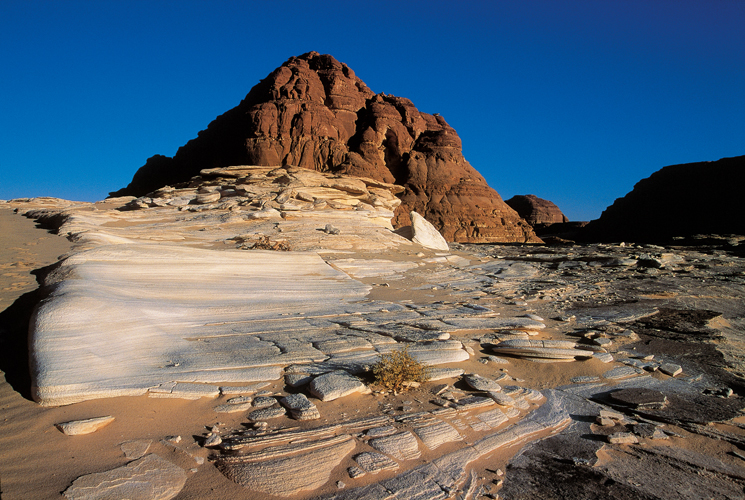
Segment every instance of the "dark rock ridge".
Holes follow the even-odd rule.
[[[711,162],[701,162],[669,166],[665,167],[637,183],[631,192],[617,200],[602,213],[600,218],[591,222],[580,233],[580,239],[587,241],[610,241],[667,242],[674,238],[686,238],[701,234],[736,235],[745,235],[745,155]]]
[[[531,194],[526,195],[517,195],[504,202],[516,211],[516,212],[532,226],[543,225],[568,222],[569,220],[553,202],[543,199]]]
[[[142,196],[165,185],[188,181],[202,169],[242,165],[289,165],[326,172],[336,172],[399,184],[407,188],[399,196],[402,201],[394,220],[395,227],[409,225],[409,211],[417,211],[436,226],[447,240],[462,242],[540,242],[529,225],[516,214],[463,157],[460,138],[441,116],[419,112],[410,100],[390,95],[373,93],[346,64],[340,63],[331,56],[311,52],[290,59],[254,87],[239,105],[218,117],[194,139],[179,149],[173,158],[157,155],[152,157],[136,172],[129,186],[111,194]]]

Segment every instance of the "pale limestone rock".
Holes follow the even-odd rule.
[[[468,374],[463,377],[463,380],[472,388],[477,391],[500,392],[503,388],[496,382],[487,378],[477,374]]]
[[[79,477],[72,484],[64,493],[68,500],[102,500],[117,499],[140,500],[170,500],[177,496],[185,484],[187,477],[185,470],[154,454],[150,454],[121,467],[105,472],[91,474]]]
[[[293,418],[300,420],[320,419],[320,414],[315,404],[314,404],[302,393],[290,395],[281,399],[280,403],[289,410]]]
[[[261,451],[234,457],[223,457],[218,462],[218,468],[230,479],[252,491],[262,494],[290,497],[305,491],[318,489],[327,483],[333,469],[341,463],[355,448],[355,443],[352,437],[347,434],[327,439],[283,447],[269,448]]]
[[[512,407],[517,405],[515,399],[511,396],[500,392],[492,391],[488,391],[490,396],[497,404],[501,406]]]
[[[444,238],[433,225],[413,210],[410,214],[412,225],[412,241],[426,248],[443,251],[448,251],[449,247],[447,242]]]
[[[415,459],[421,456],[417,441],[413,434],[409,431],[408,431],[384,437],[376,438],[369,441],[370,446],[382,453],[402,461]]]
[[[494,429],[507,422],[509,418],[499,408],[493,408],[495,409],[488,410],[477,415],[477,418],[482,422],[486,424],[491,428]]]
[[[65,434],[71,436],[89,434],[94,432],[114,421],[113,415],[93,418],[73,421],[55,424],[58,429]]]
[[[248,414],[248,418],[254,421],[258,421],[270,419],[280,417],[286,414],[286,409],[283,407],[269,407],[252,411]]]
[[[36,310],[30,326],[33,389],[35,398],[43,405],[62,405],[93,398],[150,393],[168,397],[198,397],[177,385],[166,391],[162,385],[174,381],[181,383],[249,382],[279,379],[284,366],[295,362],[321,361],[325,355],[317,351],[285,352],[250,335],[252,323],[279,319],[284,311],[309,314],[343,312],[346,302],[364,297],[370,288],[329,267],[315,254],[263,251],[237,252],[215,251],[165,245],[123,244],[103,246],[74,254],[62,262],[55,279],[61,279],[51,294]],[[235,331],[248,333],[243,338]]]
[[[120,447],[122,451],[127,459],[132,460],[138,459],[144,456],[147,452],[149,448],[152,443],[152,440],[131,440],[133,441],[128,441],[121,444]]]
[[[361,380],[342,370],[338,370],[317,377],[312,381],[309,387],[310,392],[322,401],[331,401],[355,393],[366,393],[370,391]]]
[[[615,380],[639,375],[642,371],[638,369],[630,366],[621,366],[612,369],[604,373],[603,377],[610,380]]]
[[[374,452],[364,452],[355,456],[354,459],[362,470],[368,473],[375,474],[385,470],[394,470],[398,469],[399,465],[388,457],[382,454]]]
[[[437,421],[430,425],[415,427],[414,431],[419,438],[428,449],[433,450],[442,445],[450,442],[463,440],[463,438],[453,426],[443,421]]]
[[[277,403],[277,399],[273,397],[269,396],[258,396],[252,399],[252,406],[256,408],[266,408],[274,405]]]

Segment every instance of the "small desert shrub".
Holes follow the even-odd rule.
[[[271,241],[268,236],[261,236],[259,240],[250,247],[248,248],[255,249],[267,250],[284,251],[290,251],[290,246],[286,242],[282,241]]]
[[[415,382],[419,383],[427,381],[426,365],[415,360],[408,351],[408,347],[381,355],[380,360],[372,366],[375,383],[380,385],[389,390],[397,392],[404,390],[410,382]]]

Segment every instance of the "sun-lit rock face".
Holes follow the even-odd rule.
[[[501,198],[463,157],[460,138],[443,117],[420,112],[409,99],[383,94],[374,94],[348,66],[327,55],[311,52],[290,59],[254,87],[240,104],[217,118],[195,138],[179,149],[173,158],[156,155],[140,168],[129,185],[111,196],[131,195],[140,196],[164,185],[185,182],[205,168],[220,168],[232,165],[287,165],[324,172],[338,172],[402,185],[405,189],[398,195],[403,204],[396,210],[394,226],[410,225],[409,213],[413,210],[421,214],[437,228],[448,241],[471,242],[539,242],[530,227]]]

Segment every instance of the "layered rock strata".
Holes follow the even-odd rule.
[[[517,195],[504,202],[515,210],[518,214],[532,226],[543,226],[558,223],[564,223],[569,221],[567,217],[563,214],[558,206],[551,201],[543,199],[531,194],[526,195]]]
[[[179,149],[174,157],[154,156],[135,174],[131,184],[111,195],[143,195],[164,185],[187,182],[202,169],[244,164],[267,165],[290,165],[318,171],[343,173],[402,185],[406,189],[399,196],[403,203],[396,211],[395,226],[410,225],[409,214],[413,209],[433,223],[448,241],[473,242],[538,242],[533,230],[512,210],[463,157],[460,138],[441,116],[422,113],[407,99],[384,94],[374,94],[348,66],[327,55],[311,52],[290,59],[254,87],[240,104],[217,118],[195,138]]]

